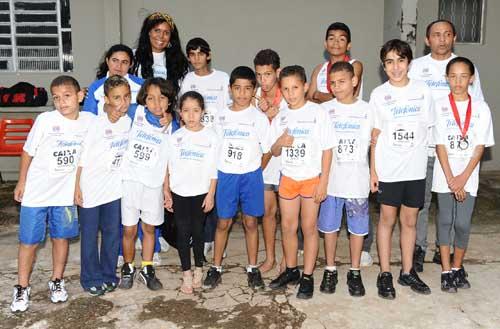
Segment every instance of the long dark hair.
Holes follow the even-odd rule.
[[[133,71],[136,75],[140,75],[145,79],[153,77],[153,57],[149,34],[152,29],[159,24],[166,23],[171,27],[171,33],[169,45],[164,49],[165,53],[166,66],[167,70],[167,80],[171,81],[177,92],[179,89],[179,81],[188,73],[188,61],[182,50],[178,30],[172,19],[168,14],[158,13],[154,13],[145,18],[140,33],[135,56]]]
[[[129,57],[131,64],[131,66],[129,70],[129,73],[131,73],[132,66],[134,59],[133,52],[131,48],[123,44],[116,44],[112,46],[111,46],[105,54],[102,61],[99,65],[98,70],[97,68],[96,79],[100,79],[106,76],[106,75],[109,70],[106,60],[110,58],[114,53],[119,52],[126,52]]]

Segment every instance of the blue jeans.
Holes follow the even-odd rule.
[[[116,275],[116,268],[119,248],[121,244],[120,235],[121,213],[121,200],[120,199],[92,208],[79,208],[81,235],[81,269],[80,282],[83,288],[87,290],[92,287],[99,287],[106,283],[118,283],[119,280]],[[98,242],[99,230],[101,233],[101,244],[99,249]]]

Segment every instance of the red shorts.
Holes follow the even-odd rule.
[[[278,194],[279,193],[280,198],[292,200],[299,196],[306,198],[311,198],[317,185],[318,185],[320,180],[318,176],[310,179],[302,180],[298,181],[286,176],[281,176],[280,181]]]

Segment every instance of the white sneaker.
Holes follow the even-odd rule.
[[[153,264],[154,266],[158,266],[161,265],[161,257],[159,253],[154,253],[153,258]]]
[[[19,285],[15,285],[14,287],[13,296],[13,300],[11,305],[10,308],[12,312],[23,312],[27,310],[29,306],[29,300],[31,288],[32,287],[28,286],[24,288]]]
[[[205,258],[207,257],[208,253],[212,250],[213,250],[214,243],[213,241],[211,242],[205,242],[204,245],[204,254]]]
[[[162,252],[167,252],[169,250],[170,246],[166,240],[161,236],[160,235],[159,240],[161,251]]]
[[[135,249],[138,250],[142,250],[142,242],[138,237],[135,242]]]
[[[48,284],[50,296],[52,303],[65,302],[68,298],[68,294],[65,288],[65,284],[64,279],[56,279],[53,281],[49,281]]]
[[[117,268],[121,268],[122,267],[124,263],[124,259],[122,255],[119,255],[118,257],[117,264]]]
[[[366,267],[370,266],[373,264],[373,260],[371,256],[368,252],[364,251],[362,251],[360,260],[360,264],[361,266]]]

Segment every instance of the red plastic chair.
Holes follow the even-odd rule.
[[[23,147],[26,140],[29,132],[33,125],[33,119],[28,118],[26,119],[1,119],[0,124],[0,156],[20,156],[23,151]],[[3,180],[0,173],[0,182],[3,182]]]

